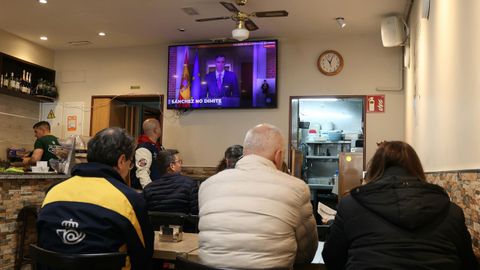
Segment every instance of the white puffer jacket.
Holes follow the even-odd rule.
[[[246,268],[257,269],[279,267],[290,267],[296,262],[302,263],[311,262],[317,249],[318,239],[315,220],[313,216],[308,186],[302,181],[276,169],[274,163],[262,157],[254,155],[247,155],[237,162],[235,169],[227,169],[209,178],[200,186],[199,197],[200,216],[199,227],[200,232],[199,239],[200,250],[199,255],[203,263],[211,266],[225,268]]]

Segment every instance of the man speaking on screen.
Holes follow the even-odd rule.
[[[212,98],[235,97],[239,98],[240,94],[238,85],[238,81],[235,73],[227,70],[225,70],[225,66],[226,58],[224,55],[217,55],[215,58],[216,70],[213,72],[208,73],[205,77],[207,87],[205,96],[203,97],[212,99]]]

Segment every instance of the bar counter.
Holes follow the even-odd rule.
[[[14,269],[14,267],[18,238],[18,231],[19,225],[17,221],[18,214],[23,207],[29,205],[40,206],[45,196],[46,190],[52,185],[70,177],[64,174],[48,173],[0,173],[0,270]],[[26,243],[30,243],[31,237],[37,234],[27,232],[27,236]]]

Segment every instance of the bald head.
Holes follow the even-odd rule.
[[[149,137],[154,139],[154,141],[159,138],[161,134],[161,130],[159,121],[158,120],[153,118],[148,118],[150,119],[147,119],[143,122],[142,127],[145,135],[146,135]]]
[[[253,154],[266,158],[274,162],[277,166],[281,166],[283,160],[284,144],[284,139],[280,132],[278,128],[270,124],[260,124],[249,130],[246,135],[244,142],[244,149],[243,151],[244,155],[248,155]],[[277,164],[278,161],[281,164]]]

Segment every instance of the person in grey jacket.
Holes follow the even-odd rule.
[[[283,162],[285,145],[283,137],[277,128],[268,124],[261,124],[248,131],[244,141],[244,156],[236,164],[235,168],[222,171],[206,180],[200,187],[199,196],[200,217],[199,228],[199,255],[203,263],[217,268],[250,269],[256,269],[292,267],[294,263],[310,263],[314,257],[318,243],[317,231],[310,201],[310,192],[308,186],[301,180],[280,171]]]

